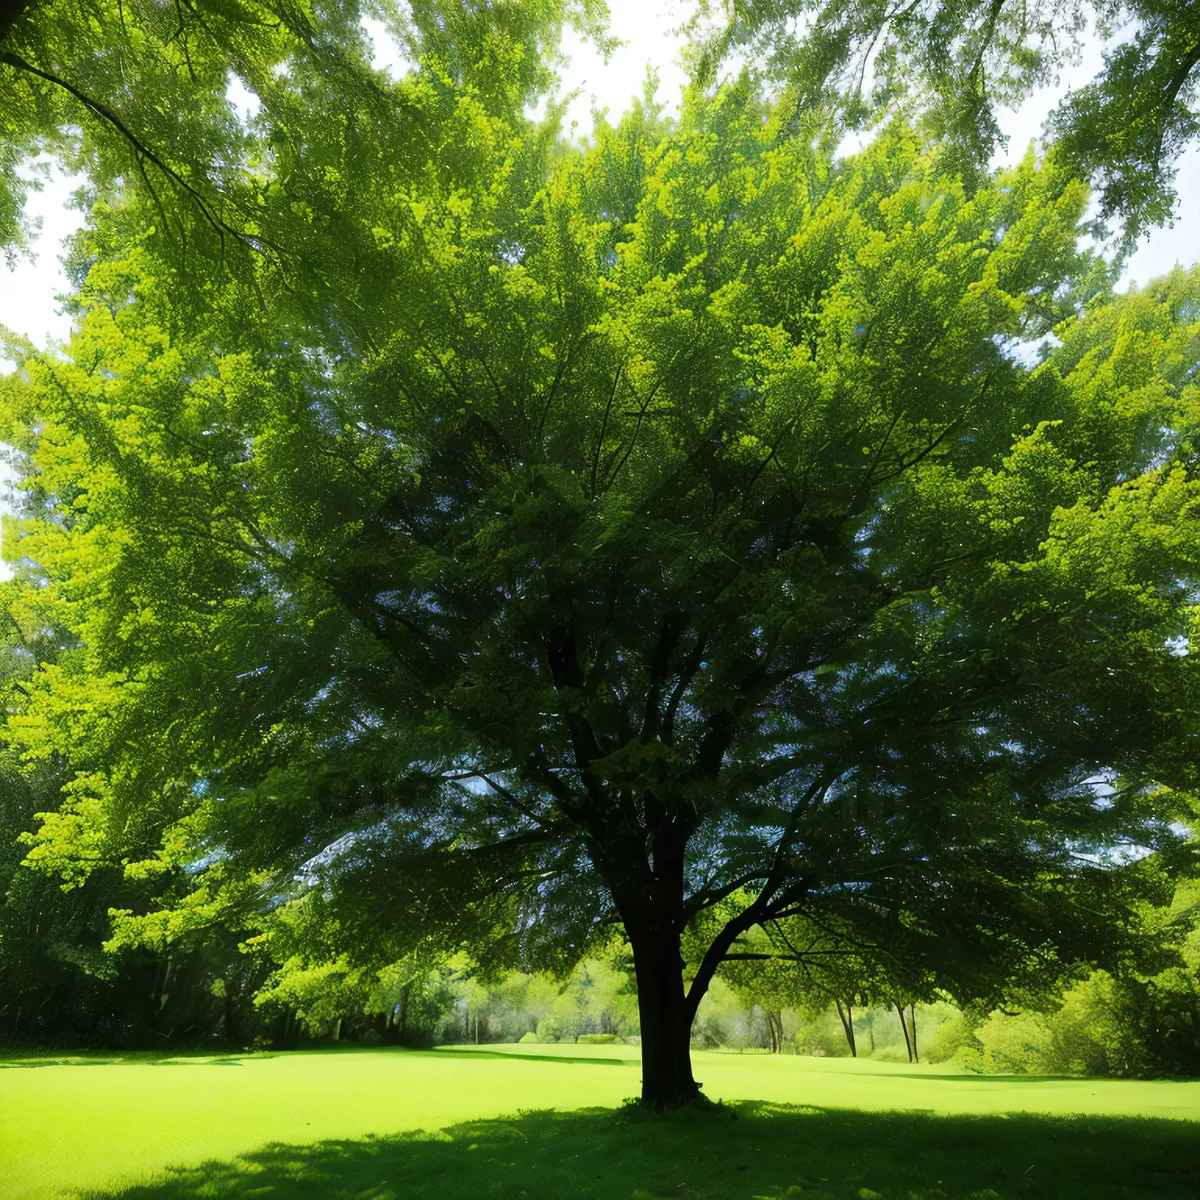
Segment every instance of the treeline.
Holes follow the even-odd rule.
[[[854,1013],[851,1040],[836,1007],[771,1010],[734,991],[717,988],[702,1006],[693,1034],[695,1045],[709,1048],[774,1050],[779,1053],[908,1062],[945,1063],[957,1069],[976,1072],[1129,1077],[1170,1074],[1193,1075],[1200,1066],[1197,1035],[1200,1022],[1194,965],[1189,981],[1176,975],[1148,980],[1117,980],[1104,971],[1093,972],[1038,1008],[988,1011],[969,1005],[962,1009],[945,999],[916,1004],[904,1011],[881,1004]],[[772,1034],[773,1025],[782,1031],[777,1041]]]

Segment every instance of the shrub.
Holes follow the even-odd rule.
[[[925,1061],[935,1063],[956,1061],[961,1063],[967,1057],[977,1058],[981,1052],[981,1046],[975,1035],[973,1024],[965,1013],[953,1009],[949,1016],[935,1028],[924,1049],[922,1056]]]
[[[976,1035],[983,1049],[983,1068],[989,1073],[1045,1073],[1051,1054],[1052,1035],[1046,1015],[1032,1012],[1009,1014],[994,1012],[979,1028]]]

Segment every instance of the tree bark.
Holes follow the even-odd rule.
[[[853,1025],[853,1012],[852,1005],[848,1002],[844,1009],[840,999],[835,998],[835,1005],[844,1030],[852,1057],[857,1057],[855,1035]]]
[[[686,995],[683,979],[684,960],[682,956],[679,931],[668,917],[640,915],[627,918],[625,922],[633,953],[641,1029],[642,1085],[641,1099],[643,1104],[659,1111],[678,1108],[696,1099],[701,1087],[693,1078],[690,1056],[690,1038],[696,998]]]
[[[910,1038],[908,1025],[904,1010],[903,1005],[899,1003],[895,1003],[895,1007],[900,1019],[908,1057],[910,1063],[914,1062],[914,1055],[913,1046]]]
[[[782,1015],[781,1010],[763,1008],[768,1029],[770,1045],[770,1052],[774,1055],[781,1054],[782,1038]]]

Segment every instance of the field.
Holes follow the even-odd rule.
[[[725,1100],[732,1112],[640,1121],[619,1106],[638,1089],[637,1051],[633,1047],[508,1046],[412,1051],[373,1049],[219,1057],[108,1056],[0,1060],[0,1195],[6,1200],[78,1195],[164,1200],[192,1197],[358,1197],[367,1200],[468,1197],[723,1200],[799,1196],[812,1200],[933,1200],[939,1198],[1195,1197],[1200,1194],[1200,1082],[1154,1082],[959,1075],[934,1066],[912,1067],[850,1060],[697,1053],[695,1067],[709,1097]]]

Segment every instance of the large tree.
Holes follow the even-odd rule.
[[[615,915],[632,944],[641,1014],[644,1100],[667,1108],[694,1097],[688,1033],[700,997],[736,938],[759,923],[796,913],[936,949],[949,984],[984,995],[1014,955],[1101,958],[1110,939],[1094,914],[1126,911],[1154,874],[1121,869],[1121,845],[1171,851],[1170,810],[1148,785],[1188,779],[1195,748],[1193,658],[1177,654],[1196,577],[1196,276],[1103,306],[1074,247],[1086,192],[1052,164],[1026,163],[967,194],[939,152],[898,127],[853,161],[836,162],[795,137],[791,110],[766,105],[747,83],[691,98],[674,126],[648,101],[577,148],[480,88],[444,54],[383,92],[390,117],[367,138],[333,119],[329,80],[305,75],[255,120],[235,197],[276,250],[235,273],[200,259],[185,274],[169,246],[145,234],[157,211],[146,193],[110,193],[79,250],[80,324],[65,362],[25,353],[5,388],[8,435],[22,455],[32,515],[6,552],[80,645],[36,674],[9,726],[34,758],[68,751],[78,779],[29,852],[32,864],[80,879],[102,864],[143,872],[184,866],[195,891],[171,913],[123,916],[180,935],[230,906],[267,905],[304,884],[341,899],[350,945],[440,939],[535,962],[576,957]],[[1057,324],[1060,346],[1037,368],[1019,366],[1007,344]],[[499,71],[516,49],[482,38]],[[680,952],[699,930],[708,934],[690,964]]]

